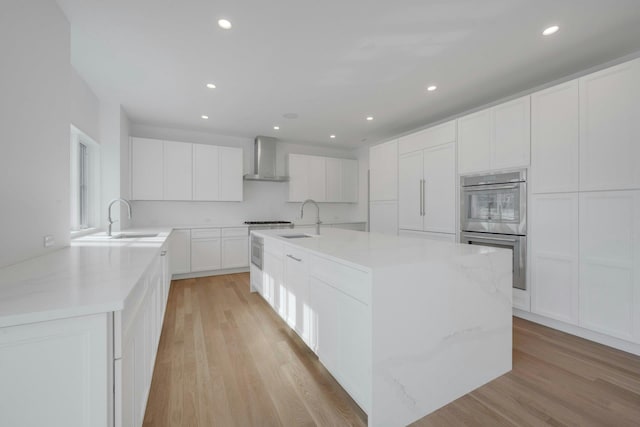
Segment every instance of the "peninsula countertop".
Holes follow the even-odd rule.
[[[121,310],[125,300],[159,252],[172,230],[164,228],[136,229],[126,230],[125,234],[156,234],[158,236],[128,239],[110,239],[102,233],[89,235],[73,239],[68,247],[0,269],[0,327]]]

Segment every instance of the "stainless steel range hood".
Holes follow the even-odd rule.
[[[254,173],[245,175],[244,174],[244,180],[255,181],[288,182],[290,178],[287,176],[278,176],[276,169],[276,149],[277,139],[275,138],[261,136],[257,136],[254,141]]]

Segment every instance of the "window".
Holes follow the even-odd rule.
[[[97,227],[99,223],[98,207],[99,199],[99,145],[80,130],[71,125],[70,199],[71,231],[74,234]]]

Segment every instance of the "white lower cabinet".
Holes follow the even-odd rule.
[[[181,274],[191,272],[191,230],[185,229],[179,229],[177,230],[173,230],[170,237],[170,251],[171,249],[170,266],[171,274]]]
[[[369,231],[372,232],[394,235],[398,234],[398,201],[371,201],[369,208]]]
[[[640,191],[587,192],[580,194],[580,324],[586,328],[626,340],[640,342]]]
[[[191,272],[196,272],[213,270],[217,270],[222,267],[221,252],[221,238],[202,238],[194,239],[192,236],[191,247]]]
[[[286,310],[285,319],[290,327],[296,331],[308,345],[310,333],[308,326],[305,323],[305,310],[308,297],[308,273],[307,269],[308,265],[308,255],[305,251],[285,244],[283,261],[284,265],[284,285],[286,288]]]
[[[534,313],[573,324],[579,324],[579,291],[580,287],[579,274],[579,193],[560,193],[558,194],[542,194],[533,196],[532,201],[530,226],[531,256],[531,309]]]
[[[248,246],[248,240],[246,236],[244,237],[230,237],[222,239],[222,269],[246,267],[249,263]]]

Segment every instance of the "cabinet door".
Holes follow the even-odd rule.
[[[492,111],[488,109],[458,119],[458,169],[461,174],[491,170]]]
[[[219,200],[220,191],[219,172],[219,147],[199,144],[193,144],[193,193],[193,200],[210,201],[214,201]]]
[[[456,229],[455,201],[456,189],[455,156],[455,143],[450,143],[425,150],[423,155],[424,159],[424,230],[432,232],[447,233],[455,233]]]
[[[391,142],[375,146],[370,148],[369,155],[370,185],[370,201],[377,201],[398,200],[398,141]]]
[[[335,158],[326,158],[326,202],[343,202],[342,185],[343,179],[342,172],[343,172],[341,159]]]
[[[408,154],[400,157],[399,164],[399,229],[423,230],[422,201],[422,187],[421,182],[423,178],[423,155],[422,150],[414,153]]]
[[[315,156],[308,156],[308,170],[307,172],[309,176],[309,193],[307,197],[318,202],[323,202],[327,200],[327,191],[326,186],[327,182],[326,175],[326,158]]]
[[[342,196],[340,201],[350,203],[354,203],[358,201],[358,194],[359,190],[358,177],[359,170],[358,167],[358,161],[349,159],[341,159],[342,175],[341,173],[342,179],[341,186],[342,184],[341,194]]]
[[[189,273],[191,270],[191,234],[190,230],[175,230],[171,233],[170,248],[170,256],[171,274],[178,274]]]
[[[226,237],[222,239],[222,268],[236,268],[247,267],[249,264],[248,249],[248,237]]]
[[[548,317],[574,324],[578,324],[579,314],[579,218],[578,214],[579,198],[578,193],[535,195],[532,199],[530,230],[529,236],[531,243],[531,307],[533,312]]]
[[[580,79],[580,190],[600,190],[640,188],[640,168],[637,163],[640,156],[640,83],[640,58],[587,76]]]
[[[243,152],[241,148],[219,147],[219,169],[220,173],[219,180],[219,200],[224,201],[243,201]]]
[[[491,151],[492,155],[491,164],[491,169],[500,169],[518,167],[529,167],[530,151],[530,97],[526,96],[521,98],[493,107],[493,134]]]
[[[164,141],[164,164],[163,181],[164,185],[163,200],[192,200],[193,155],[192,144],[178,142]]]
[[[370,227],[370,232],[374,232],[393,235],[398,235],[398,203],[394,201],[377,201],[370,203],[369,215]]]
[[[311,277],[309,284],[309,304],[316,320],[315,326],[317,331],[316,353],[323,364],[334,375],[339,372],[340,346],[340,328],[338,310],[338,291],[318,279]]]
[[[191,271],[194,272],[214,270],[217,270],[221,268],[221,238],[212,238],[210,239],[192,239],[191,244]]]
[[[640,263],[638,254],[640,250],[640,191],[619,191],[615,192],[580,193],[580,323],[583,327],[627,340],[639,341],[640,291]]]
[[[163,200],[163,141],[143,138],[131,138],[131,164],[132,200]]]
[[[287,299],[286,320],[290,327],[293,329],[307,342],[309,337],[309,324],[305,325],[305,308],[308,297],[308,286],[307,282],[308,276],[307,270],[308,260],[305,252],[297,248],[289,246],[285,246],[284,268],[285,284],[287,291]]]
[[[553,87],[532,95],[531,174],[532,193],[570,192],[579,190],[579,86],[578,81],[574,80],[568,83]]]
[[[289,202],[302,202],[308,198],[309,190],[309,175],[310,173],[308,169],[309,161],[309,156],[293,154],[288,154],[288,171],[290,180],[288,184],[289,188]]]

